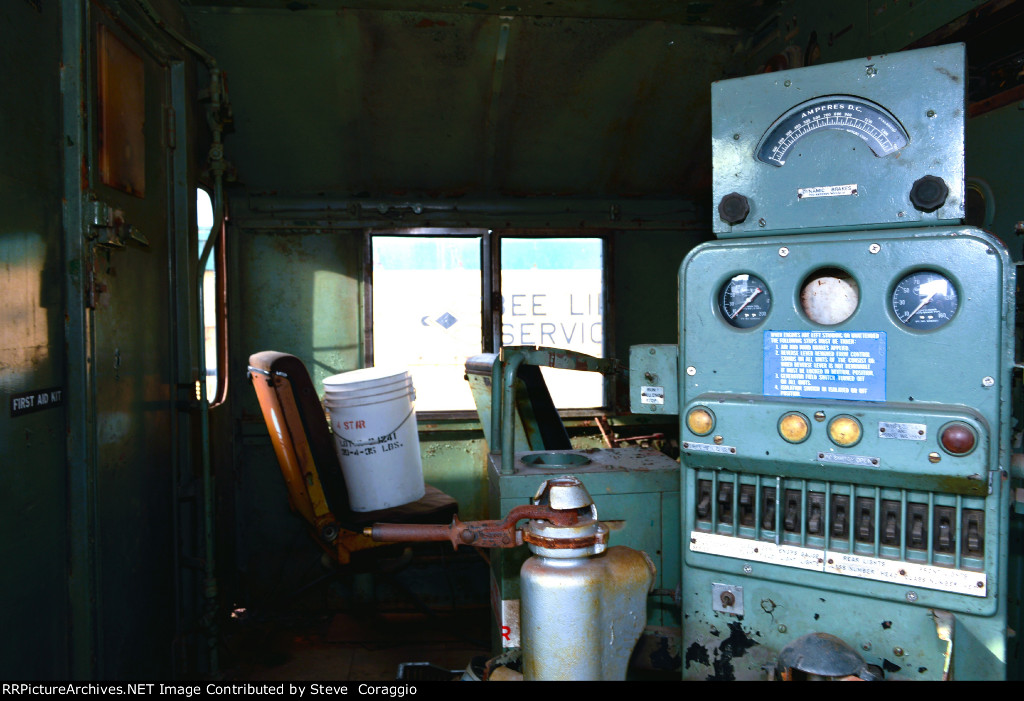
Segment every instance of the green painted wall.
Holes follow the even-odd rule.
[[[5,38],[0,44],[0,94],[3,104],[0,115],[0,205],[0,371],[0,394],[4,399],[0,424],[0,559],[5,563],[0,574],[4,603],[0,610],[0,677],[6,679],[53,679],[67,676],[66,474],[64,461],[65,415],[63,406],[11,417],[11,395],[64,386],[63,277],[61,258],[61,199],[63,186],[60,144],[60,19],[58,3],[7,2],[0,9],[0,30]],[[64,397],[64,401],[82,401],[82,397]]]
[[[1021,235],[1024,231],[1016,229],[1018,222],[1024,221],[1024,170],[1020,167],[1019,156],[1024,153],[1024,101],[1019,101],[968,120],[966,138],[967,176],[982,179],[991,188],[995,204],[995,214],[991,231],[1006,244],[1015,260],[1022,260],[1022,244]]]

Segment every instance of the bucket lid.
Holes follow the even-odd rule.
[[[325,390],[345,392],[349,390],[366,389],[391,384],[409,377],[408,370],[383,367],[370,367],[334,375],[323,379]]]

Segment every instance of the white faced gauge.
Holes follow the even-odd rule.
[[[758,277],[747,274],[740,274],[733,277],[724,284],[719,294],[719,309],[724,319],[733,326],[739,328],[751,328],[757,326],[767,317],[771,307],[771,298],[767,285]]]
[[[907,327],[916,330],[925,331],[940,328],[952,319],[958,308],[958,296],[954,285],[949,279],[939,273],[928,271],[920,271],[904,277],[895,287],[892,298],[892,309],[898,320]]]
[[[844,272],[836,269],[824,269],[812,274],[802,288],[800,298],[802,308],[808,319],[816,323],[829,326],[841,323],[850,317],[857,308],[859,301],[859,289],[855,280]]]

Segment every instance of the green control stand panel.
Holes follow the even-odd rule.
[[[684,677],[696,679],[759,679],[814,674],[786,661],[833,643],[863,662],[862,679],[1003,679],[1007,668],[1010,394],[1014,358],[1015,268],[1001,242],[981,230],[963,227],[964,47],[951,46],[726,81],[713,87],[716,225],[720,240],[694,248],[679,270],[680,343],[678,349],[683,563],[682,586]],[[834,114],[838,103],[861,121]]]

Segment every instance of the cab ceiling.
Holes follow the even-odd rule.
[[[225,143],[241,184],[252,194],[369,198],[410,197],[489,199],[498,197],[703,198],[710,188],[709,83],[731,74],[746,56],[752,31],[778,8],[755,0],[706,3],[554,0],[490,6],[482,2],[248,0],[188,0],[183,2],[195,37],[225,69],[236,122]]]

